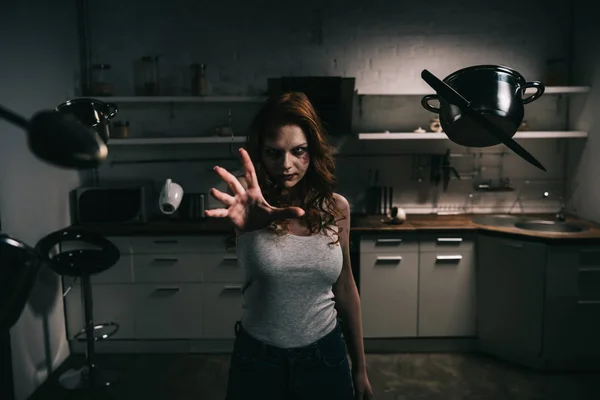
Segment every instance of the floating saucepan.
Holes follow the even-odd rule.
[[[56,111],[73,115],[86,126],[95,130],[106,144],[110,136],[110,120],[119,112],[115,103],[106,103],[96,99],[90,98],[79,98],[77,99],[69,100],[56,107]]]
[[[527,82],[521,74],[507,67],[492,65],[478,65],[459,70],[448,76],[442,81],[426,70],[422,70],[422,77],[438,94],[424,96],[421,101],[424,108],[440,115],[440,122],[444,132],[450,140],[457,144],[468,147],[486,147],[503,144],[527,161],[545,172],[543,165],[513,139],[524,117],[524,105],[540,97],[544,92],[544,85],[537,81]],[[524,93],[526,88],[535,88],[536,92],[524,98]],[[439,108],[430,104],[430,100],[438,100],[440,104]]]

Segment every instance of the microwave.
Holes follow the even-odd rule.
[[[75,189],[72,199],[74,203],[73,211],[76,223],[81,224],[118,223],[126,224],[148,222],[151,210],[150,203],[151,199],[155,197],[151,186],[146,184],[118,184],[116,185],[93,187],[82,187]]]

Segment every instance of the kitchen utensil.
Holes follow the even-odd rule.
[[[439,155],[431,155],[431,163],[430,176],[430,180],[433,185],[438,186],[439,183],[441,179],[441,167],[442,157]]]
[[[393,188],[391,185],[388,189],[388,206],[391,214],[392,209],[393,199]]]
[[[179,184],[175,183],[170,179],[167,179],[161,191],[159,198],[159,208],[162,213],[168,215],[172,214],[179,208],[184,192],[182,188]]]
[[[115,103],[106,103],[96,99],[90,98],[81,98],[66,101],[55,108],[57,112],[72,114],[86,126],[95,130],[106,144],[110,136],[110,119],[114,117],[119,111]]]
[[[388,188],[387,186],[383,186],[381,190],[382,191],[381,200],[380,198],[381,204],[381,214],[386,215],[387,215],[387,192]]]
[[[524,105],[540,97],[544,91],[544,86],[539,82],[526,82],[522,75],[507,67],[488,65],[482,65],[459,70],[442,81],[426,70],[422,70],[422,78],[439,94],[423,96],[421,103],[425,109],[440,114],[440,120],[445,134],[454,142],[460,145],[471,147],[487,147],[503,143],[524,159],[540,169],[546,171],[542,164],[516,142],[512,139],[522,121],[524,114]],[[536,92],[528,97],[521,98],[526,88],[537,88]],[[440,103],[439,109],[430,105],[429,100],[438,99]]]
[[[29,149],[39,158],[49,163],[60,167],[74,169],[86,169],[98,167],[107,157],[108,149],[97,133],[85,126],[73,115],[58,113],[54,111],[42,111],[37,113],[29,120],[6,108],[0,106],[0,117],[25,130],[28,136],[27,140]]]
[[[379,169],[377,168],[374,172],[374,176],[375,196],[375,214],[380,215],[382,210],[381,204],[382,192],[382,188],[379,184]]]
[[[450,157],[450,149],[447,150],[442,159],[441,165],[443,184],[443,189],[445,193],[447,191],[450,179],[450,172],[459,180],[461,179],[456,169],[451,165],[449,161]]]

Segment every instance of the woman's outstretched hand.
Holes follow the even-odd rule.
[[[246,190],[237,178],[225,169],[217,166],[213,170],[227,183],[233,195],[227,194],[212,187],[210,194],[227,208],[205,210],[206,216],[218,218],[228,218],[239,232],[246,232],[261,229],[270,225],[273,221],[300,217],[304,215],[304,210],[298,207],[277,208],[268,204],[263,195],[258,183],[257,175],[249,155],[244,149],[240,149],[240,154],[245,173],[245,177],[247,184]]]

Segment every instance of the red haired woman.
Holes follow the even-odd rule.
[[[237,178],[223,168],[215,167],[215,172],[229,185],[229,194],[211,188],[211,195],[226,207],[206,211],[206,216],[229,219],[235,228],[238,259],[245,274],[243,290],[243,313],[235,328],[236,336],[228,379],[227,400],[248,399],[308,399],[312,400],[353,399],[370,399],[373,395],[367,375],[361,325],[360,300],[351,269],[349,249],[350,210],[347,199],[332,191],[335,184],[333,150],[326,142],[322,124],[308,98],[303,93],[287,93],[267,101],[253,120],[245,149],[240,150],[245,176]],[[347,358],[347,348],[352,360],[352,369]]]

